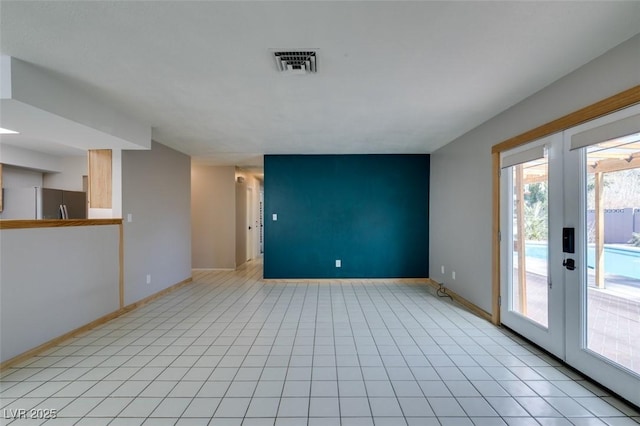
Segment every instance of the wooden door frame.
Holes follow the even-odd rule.
[[[614,112],[631,106],[640,103],[640,84],[631,88],[578,110],[497,144],[492,147],[492,221],[492,315],[491,320],[496,325],[500,324],[500,271],[501,266],[500,261],[500,153],[533,141],[565,130]]]

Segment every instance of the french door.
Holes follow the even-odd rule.
[[[564,358],[564,338],[565,332],[563,316],[564,292],[561,283],[564,272],[561,264],[552,260],[561,256],[562,203],[564,190],[562,165],[563,157],[562,134],[556,134],[503,154],[501,177],[501,243],[502,257],[501,322],[513,329],[558,357]]]
[[[503,153],[501,162],[501,322],[635,404],[640,406],[640,106],[635,106]]]

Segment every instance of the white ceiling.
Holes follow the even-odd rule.
[[[497,2],[465,1],[449,2],[340,2],[318,1],[291,2],[135,1],[111,2],[0,2],[0,52],[57,72],[96,96],[152,126],[153,139],[212,164],[260,165],[262,153],[430,153],[620,43],[640,32],[640,1]],[[279,74],[271,54],[273,49],[301,49],[318,48],[318,74],[305,76]]]

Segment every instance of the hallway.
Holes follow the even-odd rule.
[[[309,281],[279,283],[262,281],[262,263],[251,261],[235,272],[194,271],[193,283],[2,373],[1,388],[2,424],[93,425],[422,425],[624,425],[640,423],[640,414],[523,341],[435,295],[427,285],[359,280],[316,283]],[[18,410],[55,410],[55,420],[12,420]]]

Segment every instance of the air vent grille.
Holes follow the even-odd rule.
[[[317,66],[316,51],[282,51],[280,52],[274,52],[277,67],[279,71],[287,73],[298,74],[317,73]]]

